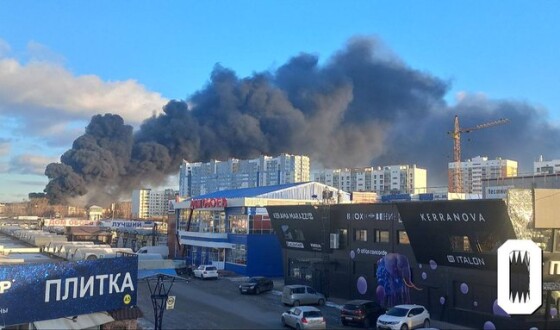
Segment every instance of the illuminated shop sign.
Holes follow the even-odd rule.
[[[191,200],[190,205],[191,209],[196,209],[217,208],[226,208],[227,206],[227,199],[225,198],[206,198],[204,199],[195,199]]]
[[[0,313],[2,317],[2,326],[6,326],[74,316],[96,312],[120,309],[124,307],[136,305],[137,297],[138,257],[119,257],[103,259],[72,262],[59,262],[43,264],[18,265],[0,268]]]
[[[497,270],[497,248],[507,240],[516,238],[507,210],[507,206],[503,200],[474,200],[440,201],[405,203],[397,203],[397,207],[415,255],[418,262],[427,264],[434,262],[440,265],[478,269]]]

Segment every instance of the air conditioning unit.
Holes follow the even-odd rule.
[[[339,249],[340,247],[340,237],[338,233],[330,233],[330,248],[333,249]]]

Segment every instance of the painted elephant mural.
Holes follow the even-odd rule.
[[[381,258],[377,263],[377,275],[378,285],[376,290],[376,294],[378,302],[385,307],[391,307],[400,304],[407,304],[411,302],[409,289],[413,288],[417,290],[421,290],[412,283],[411,276],[411,268],[407,257],[401,254],[395,253],[390,253]]]

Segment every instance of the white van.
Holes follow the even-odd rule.
[[[145,246],[141,248],[136,252],[137,254],[156,253],[160,254],[163,258],[167,259],[169,256],[169,250],[168,246],[164,245],[160,245],[158,246]]]

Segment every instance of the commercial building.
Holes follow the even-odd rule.
[[[131,217],[138,219],[159,219],[167,217],[168,209],[168,204],[170,200],[174,200],[175,198],[176,191],[172,189],[167,189],[160,191],[149,189],[140,189],[136,190],[133,190],[131,204],[132,210]]]
[[[240,188],[250,188],[310,181],[310,161],[308,156],[282,154],[276,157],[262,156],[256,159],[242,160],[232,158],[225,161],[214,160],[204,163],[191,163],[184,161],[180,168],[179,179],[179,194],[183,197],[194,197],[222,190],[228,190]]]
[[[427,170],[420,168],[415,165],[391,165],[376,168],[372,167],[358,168],[328,169],[313,171],[312,176],[314,181],[338,188],[344,191],[355,192],[374,192],[379,195],[396,194],[412,194],[427,193]]]
[[[225,190],[173,202],[173,206],[176,215],[175,222],[169,221],[169,228],[176,228],[178,239],[175,253],[176,257],[185,257],[188,265],[213,264],[220,270],[229,271],[248,276],[260,275],[271,276],[282,276],[282,267],[281,250],[278,240],[273,232],[266,207],[270,205],[310,205],[320,203],[350,203],[350,195],[335,188],[314,182],[290,183],[281,185]]]
[[[350,299],[365,299],[376,300],[387,307],[404,303],[417,303],[427,307],[432,318],[476,328],[528,329],[534,327],[541,329],[560,327],[558,316],[560,304],[560,241],[558,233],[559,223],[553,220],[560,210],[560,194],[547,190],[514,189],[509,191],[507,200],[481,200],[425,201],[369,204],[267,206],[272,225],[282,247],[284,278],[286,284],[308,284],[329,296]],[[498,248],[509,239],[532,240],[542,251],[542,305],[531,315],[509,316],[498,304]],[[512,277],[510,290],[524,290],[515,286],[527,279],[527,268],[509,270],[508,278]],[[538,292],[534,292],[530,299],[537,299]]]
[[[476,194],[482,197],[483,191],[482,180],[487,179],[494,179],[499,178],[514,177],[518,175],[518,163],[515,161],[498,158],[490,161],[487,157],[478,156],[471,159],[458,163],[452,162],[448,163],[449,185],[449,191],[460,192],[470,194]],[[451,187],[456,187],[455,182],[458,178],[455,174],[456,166],[459,166],[461,182],[461,184],[458,191],[454,191]]]

